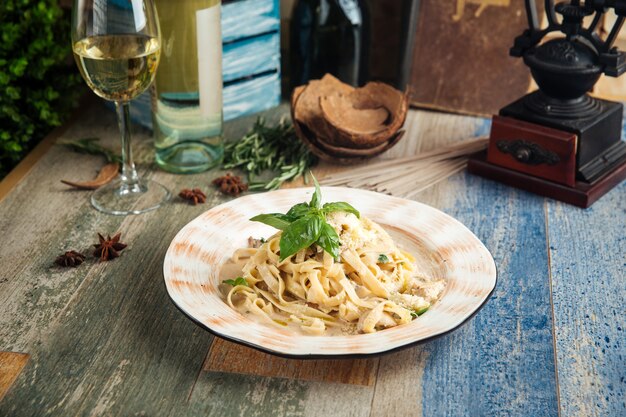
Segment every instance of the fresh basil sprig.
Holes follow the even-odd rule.
[[[349,212],[360,218],[360,212],[346,202],[337,202],[321,204],[322,198],[319,183],[312,175],[315,186],[315,190],[309,203],[299,203],[290,208],[286,214],[276,213],[263,214],[252,217],[250,220],[264,223],[283,231],[280,241],[280,257],[281,261],[314,244],[318,245],[335,259],[339,259],[339,250],[340,244],[339,237],[333,227],[326,222],[326,215],[332,212],[341,211]]]
[[[281,254],[280,259],[283,260],[296,253],[300,250],[308,247],[315,243],[321,235],[322,225],[325,221],[323,217],[317,213],[310,213],[296,220],[286,228],[283,231],[280,242],[280,250]]]
[[[292,220],[286,215],[278,213],[271,213],[267,214],[261,214],[253,217],[250,220],[261,222],[276,228],[280,230],[284,230],[291,224]]]

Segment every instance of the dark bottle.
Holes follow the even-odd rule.
[[[318,79],[327,73],[331,73],[342,81],[355,86],[363,85],[367,80],[367,74],[369,39],[369,25],[365,0],[299,0],[294,8],[291,25],[291,76],[294,86],[305,84],[309,79]]]

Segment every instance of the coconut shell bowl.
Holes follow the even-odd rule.
[[[340,81],[327,73],[321,80],[311,80],[308,84],[297,87],[293,92],[291,100],[291,112],[296,134],[310,148],[311,152],[323,160],[343,164],[358,163],[387,151],[401,139],[404,133],[401,129],[405,121],[408,108],[408,95],[382,82],[371,82],[360,88],[355,88]]]

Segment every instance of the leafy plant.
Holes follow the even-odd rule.
[[[224,146],[224,169],[238,168],[244,171],[247,175],[250,190],[271,190],[279,188],[283,183],[302,176],[317,162],[317,158],[309,152],[305,145],[296,137],[293,126],[284,120],[275,126],[266,126],[264,119],[259,118],[249,132],[239,140],[229,142]],[[265,181],[260,179],[265,175],[271,175],[272,179]]]
[[[317,180],[313,177],[315,188],[311,201],[307,203],[300,203],[293,206],[286,214],[276,213],[263,214],[252,217],[250,220],[264,223],[283,231],[280,241],[280,257],[281,261],[295,254],[300,250],[308,247],[315,243],[338,260],[340,243],[339,237],[333,227],[326,222],[325,216],[331,212],[342,211],[348,212],[360,217],[360,213],[350,204],[343,202],[337,202],[321,204],[321,191]]]
[[[0,112],[0,178],[4,176],[30,149],[54,127],[61,125],[81,91],[75,87],[82,82],[76,70],[68,71],[68,66],[72,65],[68,58],[71,53],[69,15],[59,7],[57,0],[1,0],[0,5]]]

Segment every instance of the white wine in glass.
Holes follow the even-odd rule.
[[[103,212],[120,215],[141,213],[155,209],[170,198],[170,193],[165,187],[156,182],[140,178],[133,163],[131,144],[129,102],[148,88],[154,79],[160,56],[161,44],[160,30],[155,7],[152,0],[75,0],[72,15],[72,39],[74,56],[82,76],[90,88],[100,97],[115,102],[122,141],[122,169],[118,179],[98,189],[92,196],[91,201],[94,207]]]

